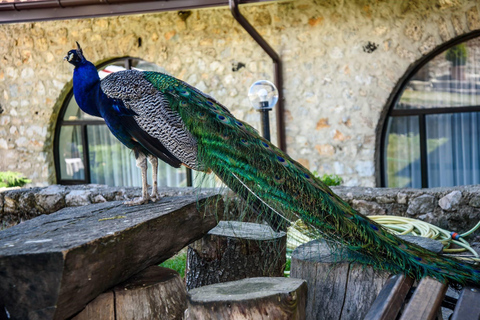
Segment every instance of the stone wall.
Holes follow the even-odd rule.
[[[480,221],[480,186],[466,186],[451,188],[411,189],[344,187],[333,187],[332,190],[361,213],[367,215],[394,215],[420,219],[451,231],[462,232],[469,230]],[[0,192],[0,229],[9,227],[42,214],[48,214],[70,206],[79,206],[108,201],[122,200],[128,200],[141,195],[141,188],[128,188],[110,187],[102,185],[88,185],[68,186],[52,185],[45,188],[16,189]],[[200,190],[195,188],[161,188],[159,192],[161,196],[172,196],[212,192],[211,189]],[[475,233],[480,236],[480,230]]]
[[[412,64],[446,41],[480,28],[478,2],[474,0],[348,1],[298,0],[240,7],[243,13],[282,57],[284,64],[287,148],[290,155],[313,171],[341,174],[347,186],[375,186],[375,160],[378,156],[379,134],[387,101],[394,87]],[[272,65],[270,60],[230,15],[228,8],[192,10],[191,16],[175,12],[77,20],[0,25],[0,171],[10,170],[23,172],[36,187],[56,183],[53,160],[53,134],[64,91],[72,76],[72,68],[62,58],[77,40],[82,44],[86,57],[95,62],[122,56],[133,56],[158,64],[169,72],[217,98],[233,111],[234,115],[258,127],[259,115],[252,110],[246,97],[249,86],[257,79],[272,80]]]

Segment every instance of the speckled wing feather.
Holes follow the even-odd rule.
[[[134,70],[129,70],[111,74],[101,81],[101,87],[103,92],[110,98],[121,100],[125,106],[137,114],[132,118],[142,131],[140,132],[130,132],[134,138],[141,139],[141,135],[145,133],[166,148],[169,153],[186,165],[197,170],[203,170],[197,161],[197,146],[195,138],[187,131],[183,122],[177,113],[173,111],[164,95],[155,88],[144,77],[142,72]],[[140,141],[147,150],[151,150],[156,144],[147,142],[148,137],[144,137],[143,141]],[[123,121],[129,121],[129,118]]]
[[[480,283],[480,272],[478,267],[452,258],[436,254],[394,236],[381,226],[355,211],[305,168],[273,145],[259,136],[255,129],[235,118],[225,108],[209,97],[173,77],[153,72],[144,72],[144,78],[163,94],[172,110],[179,115],[185,127],[197,142],[197,161],[215,173],[234,191],[242,193],[249,203],[255,203],[261,210],[262,214],[274,216],[280,215],[289,220],[300,218],[317,234],[332,243],[346,246],[358,262],[366,264],[395,273],[404,273],[417,279],[427,276],[431,276],[441,281],[447,281],[451,284]]]

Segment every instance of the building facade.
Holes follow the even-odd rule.
[[[335,173],[342,177],[346,185],[367,186],[389,185],[388,148],[391,118],[407,115],[393,112],[406,89],[413,90],[412,81],[419,77],[420,70],[432,59],[454,45],[480,37],[480,6],[477,1],[429,0],[402,1],[342,1],[298,0],[241,6],[242,13],[279,54],[283,62],[287,153],[316,173]],[[270,59],[233,18],[227,7],[197,10],[111,17],[10,24],[0,24],[0,171],[18,171],[30,178],[33,185],[41,186],[58,182],[58,166],[53,155],[60,154],[58,129],[65,117],[66,101],[71,93],[72,67],[62,59],[77,41],[83,46],[85,57],[98,65],[121,58],[135,58],[157,66],[214,97],[232,111],[235,116],[259,128],[259,115],[249,104],[247,93],[251,84],[260,79],[273,80],[273,67]],[[473,92],[459,92],[476,96],[476,81],[475,74],[479,73],[479,45],[474,43],[468,47],[471,52],[469,64]],[[423,91],[433,91],[432,81],[444,79],[439,76],[419,79]],[[419,145],[424,144],[424,155],[434,151],[426,137]],[[417,130],[406,130],[403,136],[414,136]],[[479,106],[474,99],[461,107]],[[407,159],[411,164],[421,158],[414,155]],[[401,186],[423,186],[411,182],[413,178]],[[404,165],[391,170],[402,171],[409,167]],[[396,149],[403,149],[406,144],[399,144]],[[407,142],[408,146],[415,146],[417,142]]]

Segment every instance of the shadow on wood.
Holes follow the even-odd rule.
[[[205,286],[190,290],[187,295],[188,299],[188,309],[186,313],[186,320],[211,320],[215,319],[248,320],[261,320],[265,319],[286,320],[301,320],[305,319],[305,306],[307,291],[307,286],[304,280],[289,278],[265,278],[261,277],[259,278],[251,278]]]
[[[218,225],[210,231],[201,239],[188,246],[186,277],[187,290],[206,285],[255,277],[282,277],[286,261],[286,232],[274,232],[269,226],[255,223],[232,221],[220,221]]]
[[[223,210],[222,196],[189,195],[191,196],[164,198],[155,203],[140,206],[128,207],[119,202],[111,202],[81,207],[66,208],[52,214],[41,216],[0,232],[0,306],[3,305],[10,315],[11,319],[64,319],[78,312],[90,301],[106,290],[128,279],[135,274],[148,267],[166,260],[188,244],[200,238],[216,225]]]

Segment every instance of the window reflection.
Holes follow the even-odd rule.
[[[480,183],[480,155],[479,151],[480,125],[480,38],[476,38],[448,48],[433,58],[413,75],[405,86],[401,95],[391,112],[387,124],[384,152],[385,185],[391,187],[430,187],[451,186]]]

